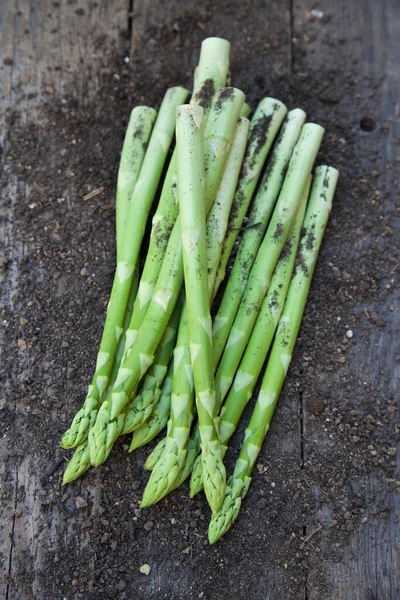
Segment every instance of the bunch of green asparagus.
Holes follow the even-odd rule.
[[[199,63],[195,70],[192,98],[182,86],[168,89],[158,111],[140,105],[132,111],[121,154],[116,195],[116,270],[95,370],[83,405],[62,437],[62,447],[76,449],[64,473],[64,484],[77,478],[91,466],[103,464],[119,436],[133,433],[130,452],[150,441],[166,428],[166,433],[148,457],[144,467],[152,472],[142,497],[142,508],[154,504],[190,477],[190,492],[193,497],[203,488],[212,512],[208,538],[213,544],[234,522],[250,483],[252,471],[270,424],[290,363],[319,249],[331,208],[338,177],[336,168],[314,165],[324,132],[322,126],[306,122],[306,113],[298,107],[288,112],[284,103],[272,98],[263,98],[252,115],[242,90],[225,86],[229,73],[230,43],[220,38],[207,38],[202,45]],[[267,363],[235,467],[228,481],[223,460],[231,437]],[[141,255],[146,224],[153,207],[152,227],[146,256]],[[139,257],[146,258],[142,271],[139,267]],[[233,266],[226,278],[230,258]],[[165,163],[169,165],[162,183]]]

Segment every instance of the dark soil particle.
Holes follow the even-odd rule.
[[[253,159],[260,151],[264,145],[267,137],[270,124],[272,120],[272,116],[267,114],[263,114],[257,121],[256,125],[251,127],[251,136],[249,140],[249,150]]]
[[[273,237],[275,241],[279,241],[282,236],[283,232],[283,225],[282,223],[278,223],[274,232]]]
[[[196,95],[196,98],[200,106],[207,110],[210,107],[212,99],[214,95],[214,83],[212,79],[208,79],[204,81],[202,86]]]
[[[215,109],[218,113],[219,112],[223,109],[225,103],[227,102],[233,97],[234,93],[234,89],[232,87],[228,87],[223,89],[223,91],[218,94],[218,99],[216,103],[215,104]]]

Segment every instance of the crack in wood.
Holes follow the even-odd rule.
[[[9,600],[10,587],[11,583],[12,561],[13,552],[14,544],[14,536],[16,517],[17,502],[18,498],[17,496],[18,492],[18,466],[16,469],[16,477],[14,495],[14,506],[13,519],[11,531],[10,536],[10,546],[8,559],[7,580],[5,600]]]

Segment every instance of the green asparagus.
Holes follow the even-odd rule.
[[[298,142],[295,147],[281,191],[267,230],[250,273],[248,282],[234,322],[221,313],[217,314],[214,321],[213,342],[215,364],[218,355],[222,354],[221,347],[223,350],[223,355],[216,374],[216,393],[223,399],[232,382],[236,370],[250,335],[261,305],[270,283],[270,279],[292,226],[295,215],[306,181],[311,170],[323,136],[323,128],[315,124],[305,124],[303,128]],[[226,335],[230,335],[225,345]]]
[[[183,276],[181,230],[179,220],[175,224],[169,240],[166,253],[153,296],[144,320],[134,344],[123,362],[112,392],[104,401],[98,412],[96,421],[89,433],[90,459],[94,466],[101,464],[108,456],[115,441],[122,429],[123,421],[121,414],[130,397],[135,394],[137,385],[154,360],[154,354],[170,317],[182,285]],[[204,147],[205,165],[209,167],[206,172],[205,193],[206,213],[210,209],[220,182],[232,142],[240,110],[244,101],[244,94],[234,88],[225,88],[216,94],[209,114],[205,134]]]
[[[172,487],[182,468],[185,459],[187,443],[193,418],[193,378],[191,362],[188,317],[186,306],[183,311],[179,328],[178,341],[174,356],[175,369],[173,379],[173,387],[171,401],[171,414],[165,450],[154,469],[144,492],[142,503],[142,507],[151,505],[164,497]],[[208,216],[206,230],[208,285],[208,294],[211,295],[219,262],[222,243],[225,236],[230,209],[245,150],[249,126],[248,120],[240,117],[229,158],[213,205]]]
[[[289,285],[295,261],[303,220],[311,183],[311,174],[305,186],[292,229],[273,274],[268,292],[264,300],[245,352],[236,373],[231,389],[224,405],[220,411],[219,430],[224,456],[227,449],[227,443],[234,432],[241,417],[242,413],[251,397],[264,363],[281,314]],[[193,467],[190,485],[190,492],[192,497],[202,489],[202,470],[200,457],[198,457]],[[221,396],[218,402],[222,402]]]
[[[211,520],[209,527],[209,541],[214,544],[231,526],[237,517],[242,501],[248,490],[251,480],[251,474],[265,437],[269,429],[272,417],[288,370],[303,314],[318,253],[329,216],[338,177],[338,170],[323,166],[316,169],[311,195],[304,223],[304,231],[301,239],[295,273],[292,279],[267,366],[255,407],[248,426],[245,432],[244,441],[232,476],[229,481],[225,498],[221,507]]]
[[[68,448],[75,447],[85,440],[89,430],[95,421],[99,403],[108,384],[119,340],[123,332],[123,325],[130,291],[137,263],[142,240],[149,211],[154,198],[174,131],[175,121],[175,109],[187,92],[180,87],[167,90],[151,135],[138,180],[135,186],[130,203],[116,270],[95,370],[84,405],[75,417],[70,428],[62,437],[62,446]]]

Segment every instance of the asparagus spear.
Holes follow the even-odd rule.
[[[125,350],[128,350],[134,342],[145,315],[154,290],[164,257],[170,233],[178,215],[178,204],[176,194],[176,151],[174,150],[165,180],[157,210],[153,218],[149,247],[140,283],[138,297],[127,336],[128,340]],[[200,61],[197,67],[191,104],[202,104],[205,110],[205,123],[207,119],[213,97],[218,90],[224,86],[229,68],[229,60],[230,44],[225,40],[218,38],[209,38],[203,41],[201,50]]]
[[[249,338],[261,305],[270,283],[270,279],[292,226],[294,218],[308,175],[311,170],[321,142],[324,130],[318,124],[305,124],[303,128],[300,138],[295,147],[279,197],[265,235],[250,274],[246,289],[235,319],[232,326],[232,319],[225,319],[225,315],[217,315],[214,321],[213,339],[215,364],[218,356],[225,345],[223,355],[216,374],[216,386],[217,394],[223,399],[232,382],[233,377]],[[230,332],[225,346],[228,325]]]
[[[171,415],[165,449],[155,467],[144,492],[141,507],[148,506],[158,501],[168,493],[182,468],[186,454],[187,443],[193,418],[193,379],[191,363],[188,315],[185,305],[179,328],[178,341],[174,356],[175,369],[173,379],[173,385],[171,401]],[[212,291],[219,262],[222,243],[225,236],[229,214],[245,150],[249,126],[248,120],[241,117],[238,123],[232,148],[216,198],[208,216],[206,230],[208,285],[208,292],[210,297]]]
[[[225,275],[226,267],[233,247],[241,227],[267,156],[278,131],[287,112],[286,106],[281,102],[273,98],[264,98],[259,104],[251,121],[249,140],[242,170],[242,175],[239,181],[234,200],[228,226],[228,233],[225,239],[213,294],[214,298]]]
[[[125,136],[123,146],[118,173],[116,199],[116,228],[117,250],[117,261],[121,253],[124,230],[135,185],[138,179],[153,125],[157,114],[155,110],[146,106],[137,106],[132,110]]]
[[[300,138],[295,147],[274,213],[252,269],[249,281],[228,341],[224,350],[226,337],[229,332],[226,327],[227,321],[225,315],[217,314],[214,320],[213,343],[214,365],[218,364],[219,358],[223,352],[221,363],[217,371],[215,380],[217,403],[220,406],[230,386],[258,314],[259,309],[269,285],[269,281],[287,238],[309,173],[311,169],[323,135],[323,130],[319,125],[308,124],[303,127]]]
[[[154,293],[144,320],[137,337],[126,359],[122,364],[111,395],[105,399],[97,415],[97,419],[89,434],[90,458],[94,466],[101,464],[107,457],[123,426],[123,418],[121,414],[129,399],[133,395],[140,380],[154,360],[154,354],[173,310],[183,281],[182,247],[180,223],[178,219],[172,231],[163,263]],[[234,88],[225,88],[216,94],[207,122],[204,147],[205,155],[204,161],[207,168],[204,194],[207,214],[210,209],[224,169],[231,145],[240,110],[244,101],[244,94]]]
[[[290,285],[282,316],[281,316],[265,374],[253,413],[245,433],[244,440],[233,474],[228,484],[224,501],[221,507],[211,520],[209,527],[209,542],[214,543],[231,527],[239,512],[242,501],[248,490],[251,480],[251,473],[265,437],[269,429],[271,421],[290,362],[301,322],[318,253],[329,216],[338,176],[338,170],[324,166],[316,169],[310,200],[304,223],[304,232],[301,239],[296,270]]]
[[[127,434],[132,432],[143,424],[150,415],[154,407],[157,403],[161,395],[161,387],[167,373],[175,344],[178,326],[181,314],[181,304],[178,302],[173,312],[170,320],[159,346],[154,362],[147,373],[140,393],[132,402],[127,410],[121,435]]]
[[[252,267],[264,235],[277,198],[281,189],[287,168],[306,116],[303,110],[295,109],[288,113],[276,142],[258,191],[255,197],[248,215],[248,223],[236,256],[219,309],[214,321],[215,337],[213,341],[214,345],[214,355],[215,365],[218,363],[238,309],[247,281],[248,276]]]
[[[123,331],[123,326],[129,295],[143,237],[147,218],[158,184],[174,131],[176,106],[186,97],[187,91],[182,88],[176,87],[167,90],[154,126],[138,180],[136,183],[130,203],[116,270],[95,370],[84,404],[75,417],[69,430],[63,435],[62,446],[68,448],[77,446],[86,438],[88,430],[95,421],[99,403],[108,384],[118,343]]]
[[[203,186],[204,177],[202,127],[203,113],[198,107],[182,106],[177,109],[177,122],[178,188],[182,237],[185,289],[188,314],[191,358],[202,451],[204,488],[211,509],[214,513],[221,504],[225,489],[225,468],[222,461],[218,432],[215,426],[215,393],[212,360],[212,330],[208,289],[206,235],[206,216]]]
[[[265,297],[259,314],[227,399],[220,413],[219,427],[221,444],[223,445],[223,456],[227,450],[227,443],[234,432],[247,403],[250,399],[270,347],[283,307],[294,265],[307,201],[311,183],[311,174],[303,191],[302,198],[296,214],[292,230],[286,243],[273,274],[270,287]],[[197,458],[193,466],[190,485],[190,493],[192,497],[202,489],[202,469],[200,457]]]

